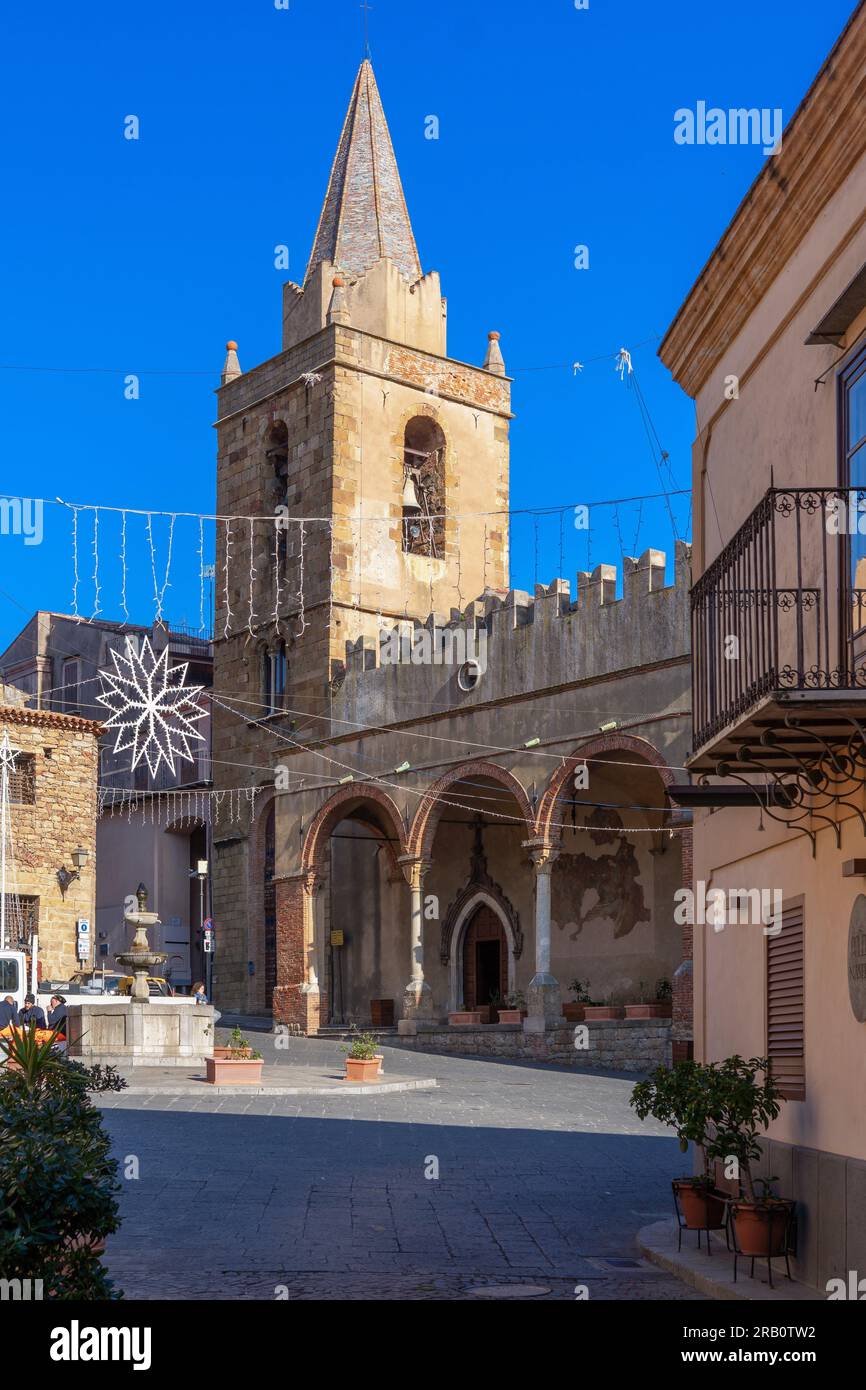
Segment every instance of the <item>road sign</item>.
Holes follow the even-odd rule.
[[[208,954],[213,952],[213,941],[211,935],[206,935],[203,944],[203,951]]]

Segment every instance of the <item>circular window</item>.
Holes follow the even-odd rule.
[[[457,681],[459,688],[465,692],[469,692],[476,688],[481,676],[481,669],[478,661],[474,659],[469,659],[460,666],[457,673]]]

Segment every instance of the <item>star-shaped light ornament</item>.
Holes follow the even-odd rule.
[[[189,740],[204,741],[204,736],[193,727],[194,722],[205,717],[206,712],[195,703],[195,698],[205,687],[184,685],[188,662],[169,668],[167,647],[156,657],[148,639],[143,638],[140,653],[131,639],[126,637],[126,655],[110,649],[115,672],[101,671],[102,691],[95,698],[112,712],[104,728],[117,731],[114,753],[132,749],[131,766],[134,770],[142,759],[146,760],[151,776],[155,776],[162,761],[174,776],[176,758],[194,762]]]

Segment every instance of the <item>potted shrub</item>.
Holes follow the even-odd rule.
[[[481,1026],[482,1019],[480,1009],[469,1010],[464,1008],[463,1010],[459,1010],[449,1013],[448,1020],[450,1026],[463,1027],[476,1027]]]
[[[615,1020],[624,1018],[624,1006],[613,1003],[612,997],[607,1003],[593,1002],[587,1003],[584,1007],[584,1020]]]
[[[505,1006],[500,1008],[498,1014],[498,1023],[503,1024],[518,1024],[527,1016],[526,1001],[524,994],[519,991],[515,991],[506,996]]]
[[[686,1153],[690,1142],[700,1146],[703,1154],[704,1170],[702,1174],[675,1179],[672,1184],[681,1238],[683,1227],[700,1232],[723,1228],[726,1224],[727,1196],[716,1190],[709,1134],[716,1082],[712,1068],[690,1059],[681,1061],[671,1068],[659,1065],[650,1077],[634,1086],[630,1102],[641,1120],[651,1115],[661,1123],[673,1127],[679,1140],[681,1151]]]
[[[350,1046],[346,1048],[345,1079],[352,1082],[371,1082],[377,1079],[381,1071],[382,1055],[377,1052],[378,1039],[370,1033],[357,1033],[353,1036]]]
[[[750,1166],[761,1158],[760,1136],[780,1113],[782,1099],[766,1058],[745,1059],[735,1055],[712,1067],[715,1084],[712,1104],[714,1132],[707,1149],[709,1159],[727,1162],[733,1157],[738,1162],[740,1194],[730,1205],[736,1249],[739,1254],[770,1259],[778,1255],[787,1255],[794,1202],[772,1195],[772,1184],[776,1179],[754,1180]]]
[[[584,982],[579,979],[575,979],[570,983],[569,990],[575,997],[574,1002],[565,1002],[562,1007],[563,1014],[567,1021],[576,1023],[583,1021],[585,1012],[585,1005],[592,1002],[589,992],[589,981]]]
[[[36,1037],[36,1029],[14,1035],[6,1045],[16,1068],[0,1075],[0,1202],[0,1268],[5,1278],[42,1280],[45,1298],[68,1300],[106,1300],[120,1297],[100,1260],[107,1236],[118,1229],[118,1161],[111,1156],[111,1143],[99,1109],[90,1101],[90,1093],[122,1090],[127,1084],[111,1067],[84,1067],[57,1052],[55,1031],[46,1039]]]
[[[657,982],[654,1001],[648,1001],[641,981],[641,1002],[636,1004],[625,1004],[625,1014],[626,1018],[646,1019],[651,1018],[670,1018],[672,1014],[672,988],[669,981],[663,978]]]
[[[261,1053],[253,1049],[237,1028],[232,1033],[227,1056],[215,1056],[205,1059],[206,1079],[209,1084],[261,1084],[263,1060]]]
[[[247,1041],[243,1036],[240,1028],[236,1026],[231,1031],[228,1045],[213,1046],[213,1058],[220,1059],[234,1057],[238,1059],[252,1056],[252,1049]]]

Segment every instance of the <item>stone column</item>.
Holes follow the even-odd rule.
[[[523,847],[529,851],[535,873],[535,973],[528,987],[527,998],[528,1015],[524,1022],[524,1030],[528,1032],[542,1032],[563,1023],[560,986],[550,971],[551,951],[551,876],[552,866],[559,853],[559,848],[543,841],[525,841]]]
[[[410,918],[410,977],[403,994],[403,1020],[413,1022],[419,1019],[433,1019],[433,1004],[432,993],[424,978],[423,957],[423,880],[430,866],[429,862],[421,859],[401,859],[400,863],[410,888],[411,897]]]
[[[273,1015],[275,1023],[298,1025],[305,1034],[315,1034],[326,1011],[317,978],[316,961],[314,896],[319,882],[316,870],[305,870],[276,880],[277,938],[277,983],[274,993]]]

